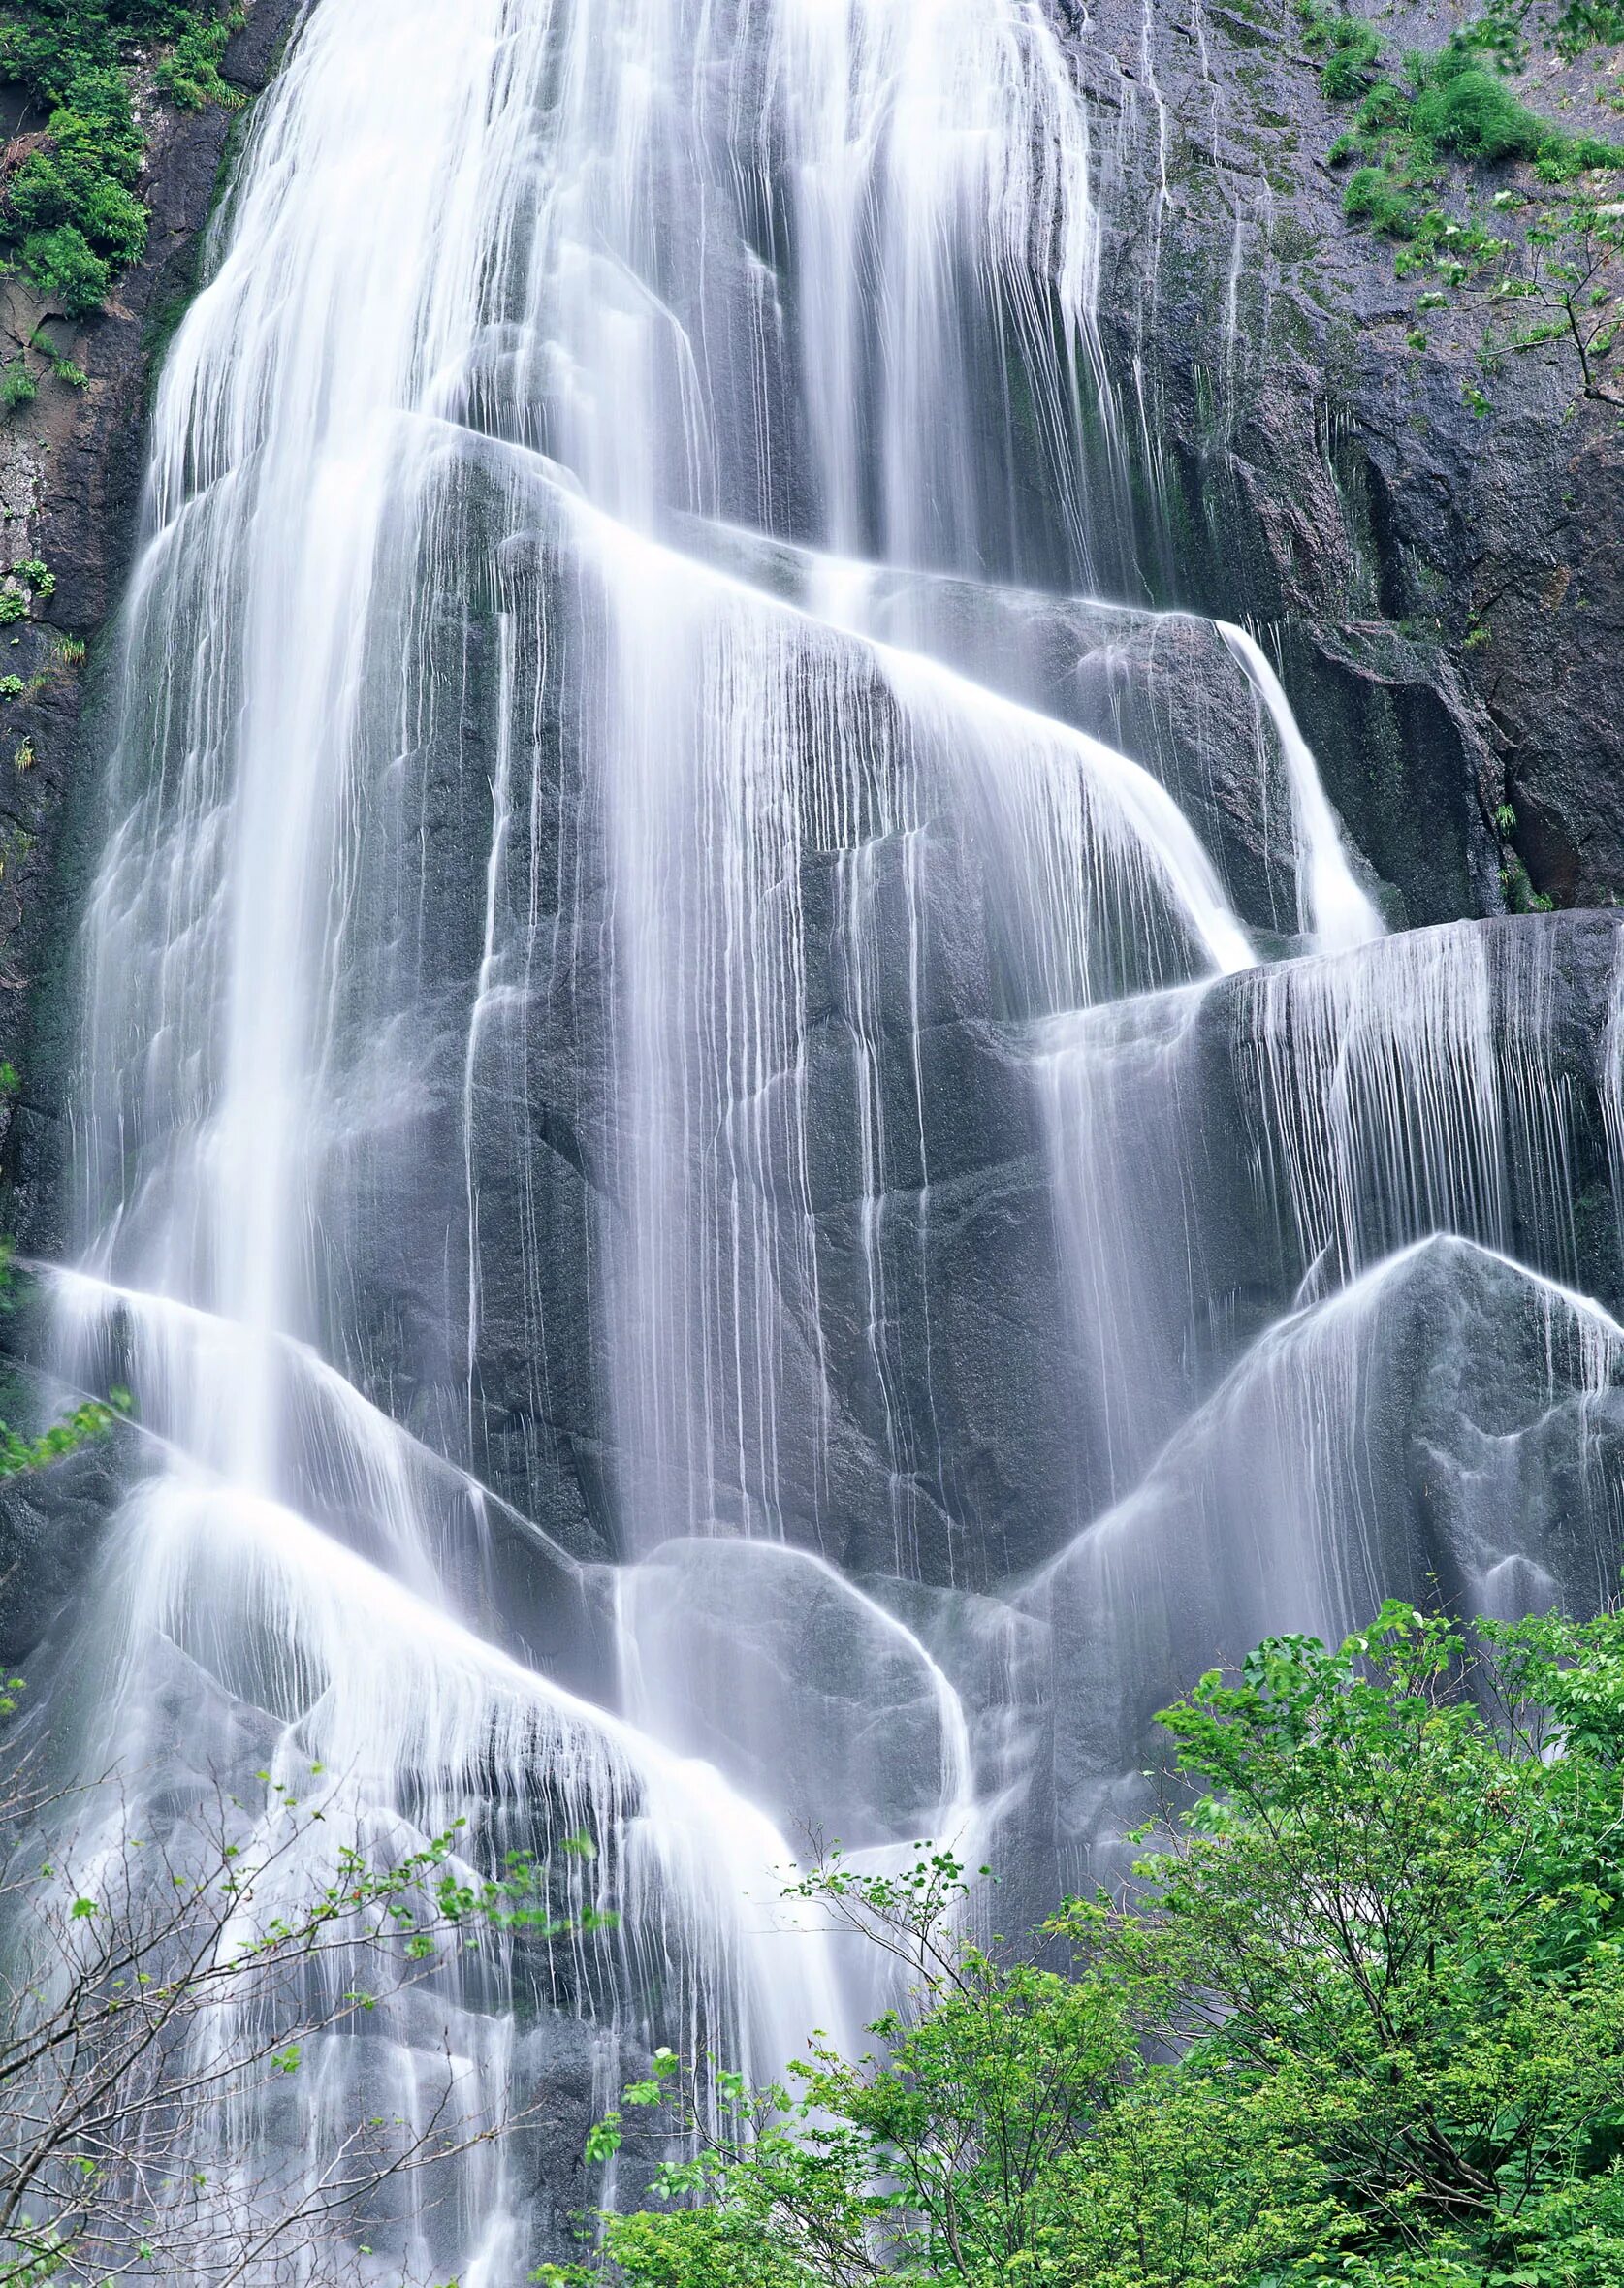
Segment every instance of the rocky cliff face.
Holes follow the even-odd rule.
[[[33,558],[48,567],[55,588],[28,620],[0,631],[0,675],[19,678],[23,691],[0,702],[0,1054],[19,1075],[20,1093],[0,1105],[0,1133],[9,1139],[11,1173],[23,1187],[17,1217],[38,1245],[49,1219],[35,1177],[54,1157],[48,1148],[68,1049],[56,1006],[81,878],[74,795],[82,786],[88,806],[97,672],[127,571],[139,510],[145,416],[156,363],[193,288],[224,158],[242,118],[216,107],[190,112],[137,96],[149,154],[139,191],[151,215],[146,255],[121,277],[108,306],[81,322],[65,319],[16,277],[0,282],[0,328],[18,348],[39,336],[86,378],[80,387],[57,377],[35,360],[39,396],[0,419],[0,568]],[[224,60],[223,75],[248,100],[267,83],[303,0],[253,0]]]
[[[1396,276],[1392,247],[1347,221],[1327,150],[1348,117],[1324,97],[1291,0],[1054,0],[1097,119],[1104,245],[1100,322],[1114,402],[1090,443],[1104,534],[1097,585],[1114,596],[1245,618],[1270,642],[1343,817],[1410,924],[1502,911],[1535,892],[1560,906],[1612,905],[1624,891],[1624,698],[1618,651],[1624,582],[1612,537],[1624,513],[1624,436],[1616,407],[1583,397],[1562,349],[1512,361],[1494,379],[1486,417],[1467,404],[1484,329],[1465,311],[1414,346],[1416,288]],[[89,375],[82,392],[54,379],[0,428],[0,508],[9,561],[40,557],[56,576],[55,595],[0,643],[25,692],[0,705],[0,1051],[21,1073],[21,1108],[9,1155],[26,1221],[42,1212],[35,1180],[51,1157],[30,1113],[46,1111],[68,1048],[58,1023],[56,974],[80,877],[69,791],[102,637],[129,558],[152,365],[190,289],[233,121],[219,110],[186,114],[153,104],[144,196],[153,215],[149,249],[107,310],[73,328],[45,314],[54,349]],[[265,83],[301,0],[257,0],[225,66],[245,94]],[[1437,44],[1474,12],[1465,0],[1424,0],[1383,16],[1384,34]],[[1,315],[26,340],[43,315],[12,282]],[[1548,106],[1575,99],[1571,75],[1531,91]]]
[[[1512,356],[1483,377],[1484,309],[1450,309],[1417,328],[1417,282],[1397,275],[1393,247],[1343,216],[1344,179],[1325,159],[1350,111],[1326,100],[1290,0],[1103,0],[1077,15],[1077,64],[1102,122],[1107,244],[1100,315],[1118,397],[1116,459],[1136,509],[1137,558],[1113,570],[1157,597],[1262,622],[1347,824],[1416,924],[1517,906],[1532,890],[1559,906],[1611,905],[1624,893],[1624,755],[1618,642],[1624,599],[1615,536],[1624,500],[1624,445],[1617,404],[1586,398],[1564,347]],[[1539,58],[1523,93],[1551,117],[1609,134],[1615,52],[1568,70]],[[1441,46],[1478,8],[1438,0],[1368,13],[1392,48]],[[1513,165],[1480,177],[1481,189],[1527,178]],[[1465,393],[1481,382],[1489,409],[1474,412]]]
[[[1471,334],[1417,349],[1389,250],[1347,226],[1323,151],[1337,126],[1284,0],[1061,0],[1092,102],[1104,238],[1099,319],[1110,403],[1088,438],[1101,604],[962,577],[876,578],[859,635],[830,615],[827,560],[729,515],[678,553],[602,532],[515,419],[511,339],[481,326],[467,417],[402,463],[342,688],[367,691],[334,774],[326,716],[274,713],[353,598],[297,578],[323,522],[296,429],[271,582],[302,604],[263,672],[205,694],[229,720],[259,723],[245,847],[299,883],[349,868],[343,931],[322,935],[321,1046],[249,1027],[242,1063],[307,1086],[321,1115],[281,1147],[326,1344],[237,1345],[211,1286],[186,1300],[186,1219],[230,1146],[218,1228],[271,1195],[263,1128],[204,1124],[196,1079],[223,1024],[206,946],[215,788],[131,824],[102,946],[98,1123],[110,1279],[81,1278],[66,1375],[141,1393],[142,1427],[0,1500],[0,1653],[36,1678],[94,1673],[72,1596],[121,1485],[149,1485],[94,1610],[139,1613],[152,1664],[119,1683],[166,1771],[206,1737],[257,1766],[305,1680],[266,1679],[257,1647],[304,1644],[339,1746],[323,1760],[522,1801],[544,1771],[577,1835],[568,1734],[523,1715],[559,1683],[713,1764],[787,1828],[891,1845],[972,1795],[1031,1917],[1144,1813],[1148,1717],[1190,1675],[1274,1627],[1341,1628],[1393,1590],[1512,1609],[1601,1595],[1617,1573],[1624,1386],[1622,1301],[1624,964],[1608,914],[1506,917],[1509,834],[1537,892],[1604,901],[1624,872],[1607,639],[1611,414],[1576,398],[1559,363],[1518,362],[1484,419],[1468,409]],[[10,434],[16,544],[55,570],[48,625],[17,628],[19,832],[9,1018],[25,1094],[8,1144],[27,1245],[53,1252],[82,850],[107,839],[96,685],[51,639],[105,626],[133,528],[144,371],[161,314],[188,277],[227,123],[169,120],[153,143],[154,261],[69,352],[92,377],[82,397],[48,392]],[[1394,921],[1465,925],[1313,946],[1288,756],[1229,639],[1183,603],[1271,636],[1336,800]],[[186,613],[150,618],[127,679],[127,775],[186,774]],[[274,1505],[224,1438],[245,1356],[286,1431]],[[573,2205],[591,2075],[572,2032],[553,2177]],[[284,303],[313,330],[375,274],[372,201],[336,296]],[[239,940],[270,971],[298,946],[291,888]],[[1132,833],[1090,735],[1130,751],[1153,777]],[[307,177],[297,266],[335,243],[322,178]],[[381,797],[299,816],[294,771]],[[227,1488],[227,1522],[160,1456],[183,1453]],[[1216,878],[1178,874],[1164,789]],[[288,7],[261,0],[246,73],[262,73]],[[589,1796],[606,1834],[630,1797]]]
[[[1624,456],[1615,408],[1580,397],[1559,353],[1517,360],[1497,379],[1486,418],[1466,402],[1479,344],[1467,320],[1414,347],[1412,302],[1386,245],[1348,224],[1326,152],[1339,125],[1288,0],[1226,8],[1212,0],[1057,0],[1095,112],[1104,247],[1099,315],[1112,404],[1088,442],[1101,540],[1097,586],[1112,597],[1249,619],[1273,644],[1333,796],[1394,915],[1413,924],[1496,914],[1526,882],[1558,904],[1611,904],[1624,886],[1624,699],[1614,643],[1624,593],[1610,536]],[[1011,1051],[996,983],[977,971],[972,930],[923,987],[941,996],[919,1071],[899,1050],[887,1128],[906,1136],[930,1099],[934,1186],[928,1241],[905,1171],[886,1210],[901,1289],[934,1326],[949,1391],[907,1357],[841,1388],[833,1459],[783,1470],[787,1512],[815,1509],[817,1471],[835,1470],[839,1512],[887,1540],[897,1419],[932,1466],[910,1478],[908,1529],[923,1577],[986,1583],[1051,1556],[1070,1517],[1111,1498],[1112,1421],[1057,1423],[1048,1393],[1073,1305],[1056,1292],[1047,1136]],[[54,1249],[72,931],[96,814],[96,658],[130,554],[151,363],[191,283],[231,122],[221,112],[151,117],[151,252],[108,311],[55,343],[90,376],[82,393],[52,381],[0,431],[0,498],[13,560],[40,556],[57,577],[44,615],[7,632],[24,695],[0,703],[0,1050],[21,1072],[21,1102],[7,1108],[15,1224],[40,1253]],[[535,1327],[577,1329],[609,1204],[584,1137],[607,1123],[596,977],[538,998],[519,1160],[492,1128],[490,1201],[505,1165],[531,1168],[545,1292],[530,1294],[520,1256],[485,1291],[475,1462],[483,1476],[589,1564],[609,1546],[621,1457],[606,1429],[593,1328],[556,1344],[537,1397]],[[1290,873],[1267,828],[1284,800],[1244,683],[1208,627],[966,588],[952,630],[992,683],[1143,757],[1199,821],[1237,908],[1264,946],[1292,929]],[[462,1410],[418,1232],[356,1229],[346,1239],[382,1299],[375,1344],[429,1442]],[[810,1062],[812,1202],[824,1272],[821,1309],[857,1331],[837,1351],[863,1360],[862,1174],[822,1145],[850,1131],[844,1064]],[[1583,1201],[1607,1191],[1597,1069],[1607,1011],[1556,963],[1554,1026],[1579,1025],[1587,1047],[1575,1187],[1583,1226],[1572,1247],[1541,1244],[1531,1258],[1612,1300],[1620,1291],[1609,1218]],[[458,797],[477,758],[462,715],[428,740],[444,932],[473,976],[481,955],[463,882],[485,876],[483,827]],[[1218,1218],[1227,1257],[1205,1274],[1230,1313],[1187,1370],[1205,1388],[1315,1264],[1262,1262],[1263,1237]],[[850,1014],[831,885],[807,879],[807,913],[830,924],[812,966],[814,1039],[837,1041]],[[264,82],[299,0],[259,0],[227,63],[245,90]],[[485,617],[448,595],[443,624],[465,678],[492,673]],[[426,1059],[425,1100],[448,1136],[462,1118],[462,1061]],[[572,792],[564,778],[545,791],[544,838],[569,842]],[[1466,10],[1437,5],[1393,21],[1436,42]],[[858,1530],[839,1553],[858,1573],[882,1565]],[[931,845],[924,860],[950,873],[960,857]],[[1214,1180],[1239,1197],[1244,1169]]]

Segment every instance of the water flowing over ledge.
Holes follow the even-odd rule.
[[[1099,327],[1098,154],[1069,56],[1038,0],[317,0],[246,143],[216,268],[174,343],[154,418],[144,550],[130,585],[101,861],[84,914],[76,1267],[54,1276],[53,1368],[70,1386],[129,1382],[146,1434],[120,1445],[118,1510],[62,1631],[58,1677],[97,1679],[61,1733],[150,1821],[182,1824],[199,1788],[329,1776],[335,1828],[403,1848],[457,1820],[470,1869],[582,1839],[568,1898],[621,1922],[449,1974],[326,2062],[292,2109],[245,2102],[221,2128],[224,2168],[263,2147],[295,2174],[380,2080],[420,2111],[449,2056],[475,2110],[544,2091],[551,2129],[522,2167],[478,2148],[374,2243],[376,2276],[506,2282],[563,2245],[584,2125],[618,2075],[661,2041],[776,2071],[815,2028],[850,2032],[877,1999],[780,1884],[812,1838],[886,1865],[925,1835],[995,1859],[1035,1913],[1143,1814],[1147,1720],[1184,1680],[1273,1625],[1336,1629],[1384,1590],[1511,1605],[1596,1595],[1617,1561],[1624,1336],[1581,1287],[1617,1250],[1624,966],[1603,917],[1384,935],[1382,891],[1333,811],[1275,669],[1242,628],[1094,596],[1130,505]]]

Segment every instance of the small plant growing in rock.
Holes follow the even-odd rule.
[[[1519,305],[1529,321],[1514,332],[1511,347],[1520,352],[1554,343],[1573,348],[1586,397],[1620,401],[1606,386],[1606,370],[1624,326],[1624,236],[1619,213],[1589,196],[1547,210],[1527,229],[1528,262],[1527,273],[1504,283],[1503,300]]]
[[[1432,282],[1417,302],[1417,314],[1464,298],[1487,306],[1489,322],[1485,365],[1492,372],[1507,352],[1569,350],[1584,396],[1613,401],[1607,369],[1624,327],[1624,207],[1613,195],[1613,171],[1624,168],[1624,146],[1566,130],[1518,100],[1504,77],[1527,61],[1535,37],[1569,56],[1601,40],[1624,38],[1624,5],[1617,0],[1576,0],[1560,9],[1547,0],[1493,0],[1435,52],[1413,51],[1386,68],[1375,30],[1348,11],[1333,16],[1321,0],[1298,0],[1307,48],[1321,60],[1321,86],[1334,101],[1359,101],[1353,127],[1337,137],[1328,153],[1332,165],[1356,164],[1343,194],[1348,218],[1396,242],[1399,275],[1428,274]],[[1440,204],[1451,187],[1475,198],[1474,177],[1459,172],[1513,163],[1532,169],[1533,183],[1495,189],[1483,220]],[[1484,392],[1467,383],[1464,397],[1474,414],[1491,410]]]
[[[40,558],[23,559],[13,565],[0,586],[0,626],[13,625],[28,617],[31,596],[46,601],[55,592],[56,577]]]
[[[201,110],[213,103],[230,110],[239,109],[245,98],[223,78],[220,68],[231,32],[239,18],[227,17],[210,23],[199,24],[182,34],[170,53],[160,61],[153,79],[159,87],[179,110]]]
[[[1321,60],[1321,80],[1327,94],[1339,101],[1349,100],[1362,89],[1366,76],[1381,54],[1381,39],[1372,26],[1352,14],[1323,5],[1323,0],[1303,0],[1298,12],[1304,26],[1304,45]]]
[[[88,375],[73,361],[60,353],[42,326],[31,337],[29,346],[41,355],[55,377],[69,386],[80,389],[88,387]]]
[[[9,414],[34,401],[38,395],[38,384],[23,359],[18,357],[0,369],[0,406]]]

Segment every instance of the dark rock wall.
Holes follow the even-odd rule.
[[[1412,925],[1502,910],[1533,889],[1561,906],[1613,904],[1624,889],[1624,696],[1618,646],[1624,581],[1612,537],[1624,513],[1624,439],[1615,408],[1580,397],[1561,351],[1517,359],[1494,378],[1486,419],[1465,402],[1481,334],[1469,316],[1433,325],[1425,351],[1410,346],[1416,288],[1395,276],[1392,249],[1343,219],[1340,181],[1323,158],[1347,115],[1324,99],[1290,1],[1050,0],[1072,27],[1078,72],[1095,108],[1104,237],[1100,321],[1115,400],[1088,429],[1100,587],[1126,601],[1183,605],[1248,620],[1269,642],[1343,816]],[[201,241],[235,121],[218,110],[186,115],[153,105],[144,195],[153,216],[149,250],[105,311],[78,328],[50,321],[53,342],[91,377],[83,393],[47,378],[38,400],[0,426],[0,504],[9,560],[41,556],[58,579],[50,603],[0,645],[29,691],[0,705],[0,1049],[23,1079],[8,1167],[24,1193],[14,1214],[43,1242],[51,1225],[40,1180],[55,1159],[37,1117],[60,1099],[67,922],[83,885],[67,786],[93,758],[97,643],[115,606],[136,525],[151,369],[197,277]],[[257,0],[227,59],[228,75],[248,93],[263,84],[304,0]],[[1463,0],[1435,0],[1382,19],[1388,36],[1436,43],[1473,11]],[[13,330],[29,334],[41,315],[8,284]],[[89,643],[88,663],[62,657],[62,636]]]
[[[0,700],[0,1057],[16,1066],[21,1093],[0,1102],[0,1129],[16,1197],[10,1222],[37,1248],[50,1245],[55,1209],[48,1194],[57,1157],[54,1140],[71,1044],[62,1002],[69,986],[74,917],[82,895],[87,862],[80,839],[96,843],[96,697],[138,526],[147,410],[156,365],[196,285],[225,156],[244,126],[244,111],[181,111],[137,92],[147,136],[147,163],[139,190],[151,214],[145,258],[120,277],[108,306],[84,321],[66,321],[16,279],[0,282],[0,325],[20,343],[40,332],[88,377],[82,390],[42,371],[37,399],[0,419],[0,570],[32,556],[55,575],[55,590],[28,620],[0,632],[0,675],[17,675],[27,687],[21,697]],[[253,0],[224,60],[224,75],[249,101],[268,81],[304,0]]]
[[[1617,547],[1624,451],[1617,406],[1586,399],[1563,349],[1511,357],[1490,379],[1479,369],[1482,313],[1432,313],[1425,349],[1411,345],[1419,282],[1396,275],[1393,247],[1343,218],[1342,177],[1324,160],[1350,113],[1324,99],[1290,0],[1226,8],[1212,0],[1098,0],[1077,37],[1078,66],[1101,118],[1107,234],[1100,319],[1117,386],[1121,458],[1135,509],[1132,560],[1117,564],[1124,589],[1261,622],[1342,812],[1375,868],[1400,890],[1412,924],[1495,911],[1526,895],[1513,858],[1557,906],[1611,905],[1624,893],[1624,741],[1618,641],[1624,599]],[[1436,4],[1370,13],[1393,47],[1437,46],[1476,6]],[[1544,110],[1581,99],[1542,58],[1524,94]],[[1108,500],[1125,481],[1101,464],[1096,490]],[[1494,821],[1502,804],[1517,814],[1505,848]],[[1475,415],[1463,391],[1481,383],[1491,410]],[[1587,125],[1582,108],[1561,111],[1564,125]]]

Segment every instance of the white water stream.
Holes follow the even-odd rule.
[[[87,1754],[117,1759],[144,1818],[188,1775],[324,1777],[334,1833],[423,1837],[461,1818],[470,1864],[591,1835],[573,1895],[620,1915],[620,1931],[396,2015],[266,2110],[221,2123],[227,2180],[270,2143],[312,2161],[383,2073],[409,2121],[448,2072],[474,2112],[556,2086],[561,2131],[527,2168],[479,2148],[402,2204],[375,2256],[377,2277],[508,2281],[557,2246],[586,2117],[654,2040],[711,2046],[770,2074],[818,2026],[850,2034],[875,1992],[778,1889],[812,1832],[882,1861],[927,1836],[975,1851],[1032,1785],[1035,1616],[1088,1608],[1079,1678],[1105,1792],[1138,1751],[1098,1714],[1102,1696],[1162,1689],[1170,1556],[1123,1521],[1190,1499],[1175,1442],[1241,1455],[1259,1419],[1324,1429],[1302,1467],[1336,1474],[1355,1339],[1381,1291],[1376,1257],[1444,1227],[1511,1245],[1502,1072],[1464,1016],[1472,953],[1440,937],[1394,960],[1277,677],[1238,628],[1117,618],[1087,658],[1194,656],[1258,792],[1264,854],[1296,892],[1284,934],[1330,959],[1250,978],[1256,936],[1188,789],[982,661],[1011,614],[1078,661],[1043,612],[1092,583],[1085,422],[1108,491],[1121,457],[1097,318],[1101,242],[1089,113],[1042,0],[315,0],[252,126],[208,277],[169,353],[153,426],[144,543],[127,606],[103,855],[86,914],[77,1268],[56,1283],[65,1373],[128,1381],[151,1439],[78,1623],[101,1682]],[[1265,1180],[1307,1256],[1359,1282],[1236,1368],[1202,1322],[1195,1177],[1177,1164],[1180,1057],[1218,992],[1245,998]],[[1003,1604],[987,1583],[1030,1569],[1000,1460],[958,1433],[997,1364],[998,1301],[934,1268],[981,1221],[1019,1225],[1026,1182],[1069,1302],[1034,1412],[1084,1423],[1103,1453],[1067,1521],[1088,1534]]]

